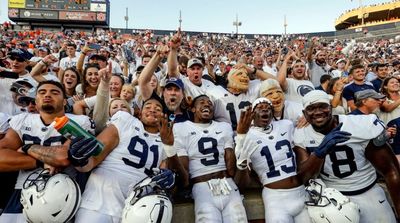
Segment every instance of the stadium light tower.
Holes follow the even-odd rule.
[[[128,7],[126,7],[126,14],[124,18],[124,19],[126,23],[125,33],[126,31],[127,33],[128,27],[128,19],[129,21],[128,12]]]
[[[243,25],[242,24],[239,20],[238,22],[238,14],[236,14],[236,21],[233,22],[233,24],[236,28],[236,35],[238,38],[238,30],[239,26]]]
[[[286,15],[284,15],[284,33],[286,37],[287,32],[287,28],[288,24],[287,25]]]
[[[179,12],[179,27],[181,30],[182,18],[181,9]]]

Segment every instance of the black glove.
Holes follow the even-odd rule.
[[[81,167],[86,165],[88,162],[88,160],[92,155],[98,148],[98,143],[96,139],[97,138],[85,138],[84,136],[81,136],[74,138],[71,143],[68,152],[68,158],[73,166],[77,166]]]
[[[346,132],[344,131],[340,131],[341,126],[342,128],[342,123],[340,123],[337,127],[333,129],[330,133],[325,136],[323,140],[319,146],[314,152],[315,155],[320,158],[325,158],[326,154],[330,153],[332,149],[336,146],[336,144],[344,142],[350,139],[351,133]]]

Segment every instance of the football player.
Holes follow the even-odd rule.
[[[107,222],[120,222],[124,206],[124,202],[127,197],[129,192],[129,188],[148,176],[153,176],[155,168],[166,168],[166,158],[174,155],[177,153],[171,155],[168,151],[164,152],[163,143],[170,146],[173,146],[173,140],[172,127],[167,123],[166,118],[162,114],[164,108],[161,99],[155,96],[145,100],[142,108],[140,120],[125,111],[119,111],[113,115],[107,128],[98,135],[97,139],[104,144],[103,152],[97,156],[88,157],[84,154],[91,150],[91,139],[83,139],[80,141],[75,141],[71,143],[71,156],[75,158],[74,164],[80,171],[89,171],[94,169],[90,176],[84,192],[82,196],[82,202],[77,214],[75,222],[94,222],[98,223]],[[169,169],[161,169],[161,172],[153,178],[161,188],[168,189],[172,187],[174,182],[174,175]],[[160,131],[160,122],[163,124]]]
[[[334,188],[349,198],[353,202],[359,205],[361,211],[360,216],[360,222],[396,222],[395,216],[382,188],[376,182],[376,170],[383,175],[396,212],[400,214],[400,182],[399,167],[393,153],[386,143],[387,138],[384,125],[375,115],[345,115],[333,116],[328,95],[324,91],[314,90],[303,97],[304,116],[311,125],[304,128],[295,130],[294,139],[296,153],[299,166],[299,175],[306,180],[318,174],[327,187]]]
[[[205,95],[201,95],[193,99],[193,105],[194,121],[188,121],[181,123],[176,123],[174,127],[174,146],[181,161],[186,170],[189,174],[188,176],[193,184],[192,194],[195,202],[195,222],[201,222],[214,223],[221,222],[247,222],[246,214],[239,191],[232,178],[235,173],[235,157],[233,149],[233,134],[231,127],[228,123],[213,121],[213,117],[214,107],[209,97]]]
[[[54,118],[66,115],[77,123],[87,131],[94,131],[94,125],[87,116],[80,116],[64,113],[64,106],[67,104],[65,90],[59,82],[51,81],[44,81],[39,84],[37,89],[36,104],[39,114],[35,114],[25,113],[12,117],[9,123],[10,127],[5,136],[0,142],[0,171],[13,171],[20,170],[20,172],[15,186],[15,190],[3,213],[0,217],[0,222],[14,223],[15,222],[27,222],[22,214],[22,207],[20,200],[22,186],[28,175],[39,168],[43,167],[44,163],[48,167],[60,169],[66,168],[70,163],[67,156],[68,146],[70,141],[68,140],[53,128],[49,126],[54,120]],[[76,173],[72,167],[64,170],[73,177]]]
[[[297,178],[297,173],[295,157],[293,150],[293,136],[294,128],[293,123],[289,120],[273,121],[273,105],[268,99],[261,97],[254,101],[252,106],[242,113],[237,130],[235,152],[237,159],[238,172],[236,180],[243,183],[249,182],[250,176],[250,170],[249,166],[256,172],[261,182],[264,186],[262,194],[265,211],[265,222],[293,222],[306,223],[311,221],[305,208],[306,194],[305,188],[301,181]],[[253,120],[253,127],[250,126]]]

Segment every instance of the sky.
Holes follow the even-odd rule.
[[[233,23],[236,19],[236,13],[242,25],[239,28],[239,33],[270,34],[280,34],[284,33],[284,18],[286,14],[287,28],[287,33],[300,33],[313,32],[334,31],[334,21],[338,17],[345,11],[353,8],[357,8],[360,4],[360,0],[279,0],[275,1],[267,0],[200,0],[196,1],[190,0],[171,0],[167,1],[157,0],[110,0],[111,4],[111,10],[110,25],[114,28],[125,28],[125,22],[124,17],[127,6],[129,13],[128,28],[139,29],[160,29],[175,30],[179,25],[179,12],[181,9],[182,17],[182,30],[192,31],[233,33],[236,29]],[[8,20],[7,16],[8,0],[0,0],[0,23]],[[381,0],[362,0],[362,4],[365,5],[386,2]]]

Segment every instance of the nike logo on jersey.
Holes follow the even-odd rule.
[[[191,135],[196,135],[196,132],[191,132]]]
[[[217,132],[215,133],[218,134],[222,133],[222,131],[221,131]]]
[[[156,142],[162,142],[162,140],[155,139]]]
[[[282,133],[279,135],[283,136],[288,132],[283,132],[285,133]]]
[[[379,203],[383,204],[381,203],[385,202],[385,200],[381,200],[383,201],[379,200]]]

